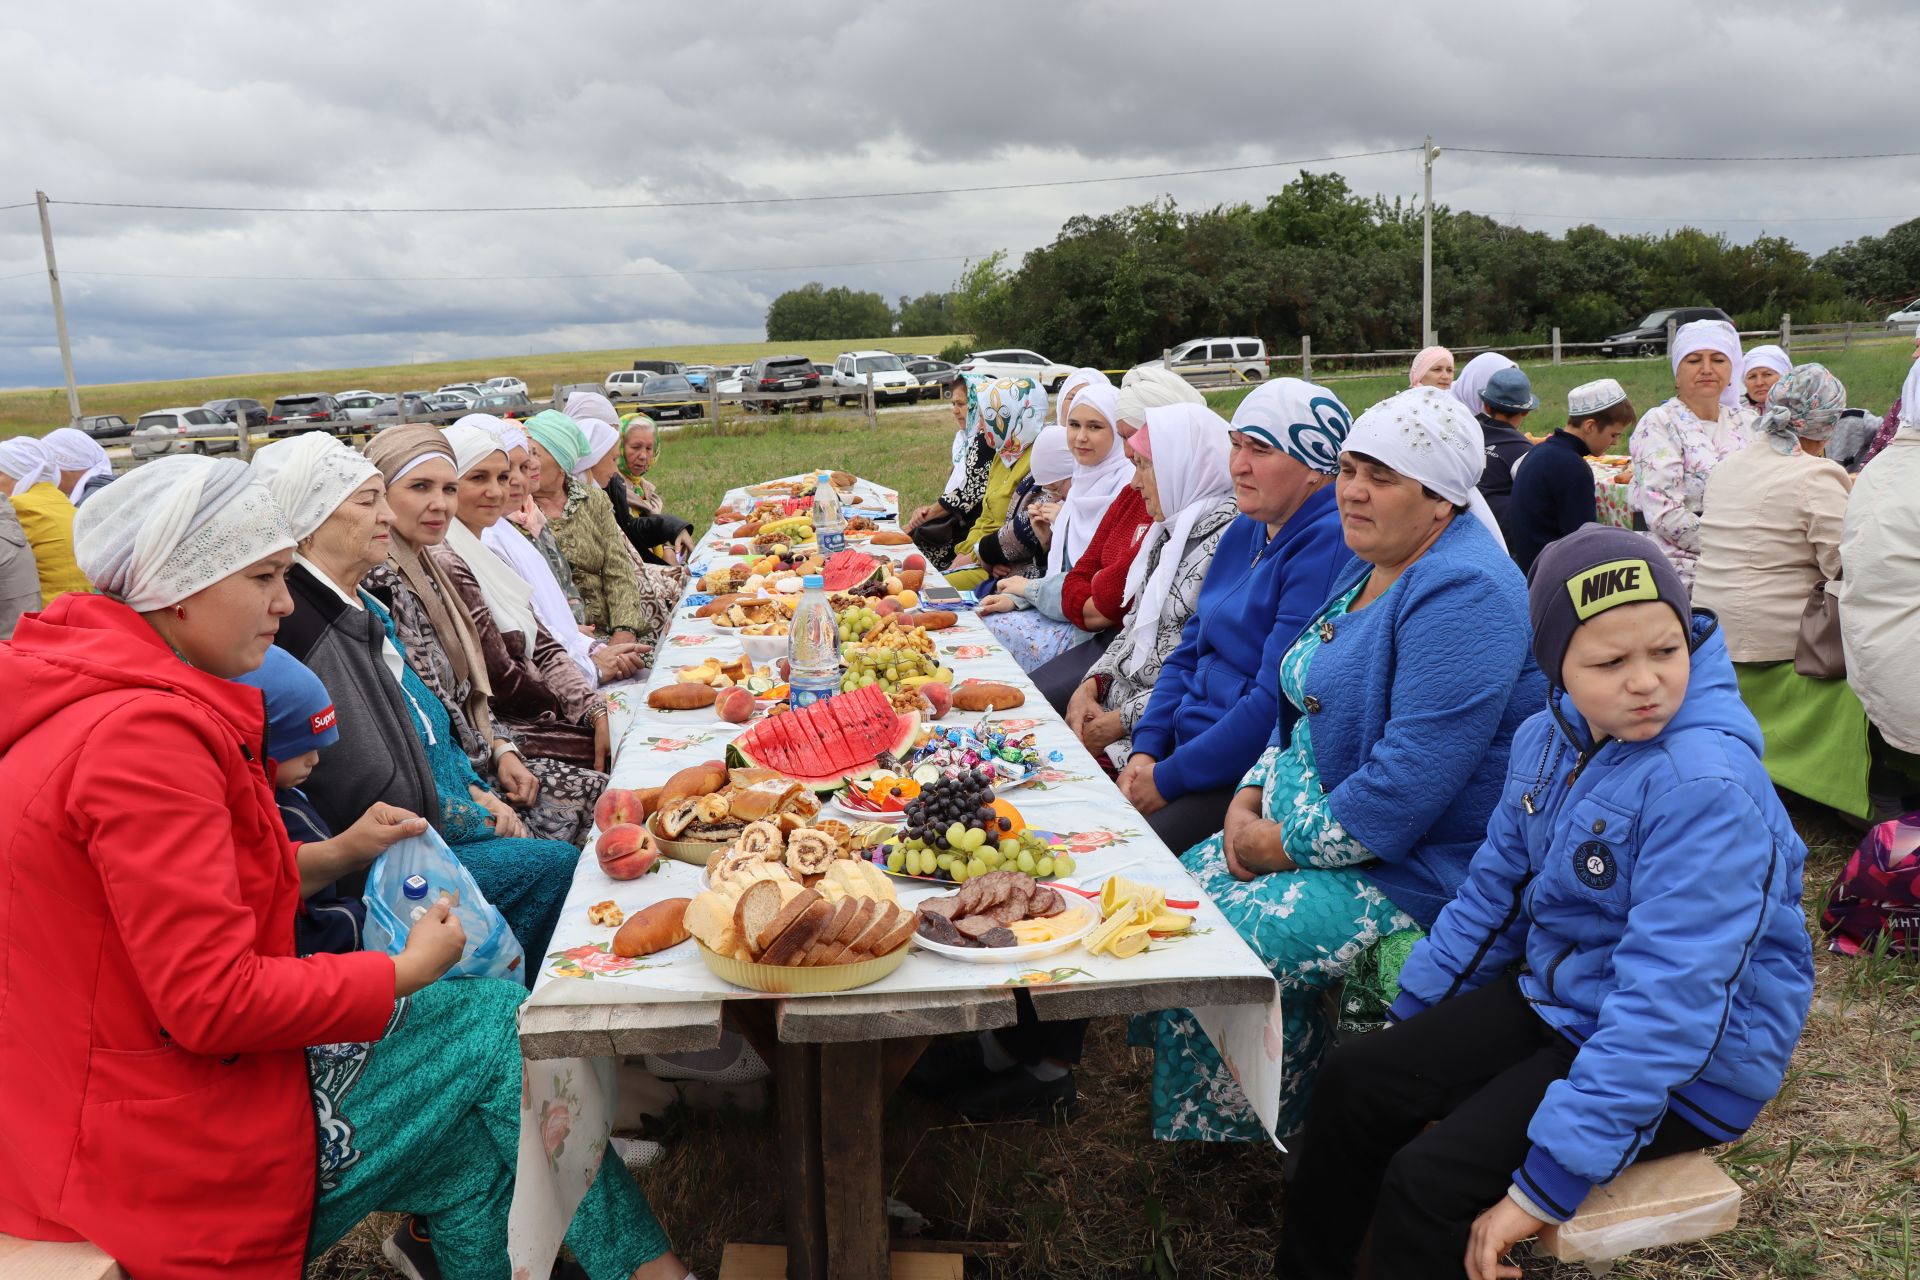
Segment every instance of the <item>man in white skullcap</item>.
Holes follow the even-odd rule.
[[[1526,455],[1521,466],[1515,469],[1505,522],[1509,552],[1524,573],[1546,545],[1598,519],[1594,474],[1586,458],[1609,452],[1636,420],[1636,412],[1622,386],[1610,377],[1575,386],[1569,394],[1567,423]]]

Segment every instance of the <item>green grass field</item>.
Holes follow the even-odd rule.
[[[206,378],[81,386],[83,414],[117,413],[132,421],[145,410],[202,404],[218,398],[251,397],[269,405],[278,395],[307,391],[334,392],[355,388],[391,392],[436,388],[453,382],[499,376],[520,376],[536,400],[550,394],[553,385],[602,381],[608,372],[628,368],[635,357],[720,365],[747,363],[761,355],[797,353],[829,363],[841,352],[873,347],[936,353],[958,339],[955,335],[788,343],[715,344],[500,357],[432,363],[311,371],[245,373]],[[67,405],[64,387],[0,391],[0,438],[22,434],[41,435],[66,421]]]

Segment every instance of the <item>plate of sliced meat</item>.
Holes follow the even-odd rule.
[[[1020,963],[1049,956],[1070,948],[1099,924],[1099,913],[1090,905],[1015,870],[990,872],[967,881],[954,893],[923,898],[918,903],[914,945],[935,954],[972,963]]]

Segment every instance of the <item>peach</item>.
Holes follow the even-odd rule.
[[[643,821],[646,815],[646,806],[638,792],[609,786],[602,794],[595,806],[595,822],[603,832],[623,824],[635,824]]]
[[[923,555],[916,552],[908,555],[901,562],[901,569],[911,571],[915,570],[924,571],[927,567],[927,562]]]
[[[918,687],[919,691],[930,703],[932,710],[931,714],[934,719],[940,719],[950,710],[952,697],[950,686],[937,681],[931,681]]]
[[[917,606],[920,598],[915,590],[903,590],[894,597],[904,608],[911,609]]]
[[[748,544],[740,542],[736,542],[730,545],[729,554],[743,556],[749,553],[750,548]]]
[[[874,602],[873,607],[876,615],[885,616],[900,612],[902,608],[896,599],[889,597]]]
[[[904,569],[897,575],[901,590],[919,591],[923,584],[925,571],[921,569]]]
[[[733,686],[721,691],[714,704],[717,713],[721,719],[733,723],[743,723],[750,719],[755,709],[755,699],[750,690],[740,686]]]
[[[621,823],[606,829],[596,844],[595,852],[603,872],[613,880],[634,880],[656,868],[661,852],[647,831],[641,826],[631,823]]]

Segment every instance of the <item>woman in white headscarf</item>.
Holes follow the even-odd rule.
[[[1911,365],[1903,386],[1895,433],[1871,466],[1862,471],[1852,491],[1842,531],[1841,553],[1847,572],[1840,593],[1840,617],[1848,677],[1884,743],[1885,753],[1903,776],[1884,789],[1905,801],[1903,810],[1920,808],[1920,701],[1920,555],[1920,504],[1913,499],[1920,490],[1920,363]]]
[[[1753,412],[1738,402],[1744,358],[1735,329],[1725,321],[1701,320],[1680,327],[1670,350],[1676,394],[1642,416],[1628,443],[1634,471],[1628,494],[1630,504],[1644,516],[1649,532],[1688,587],[1692,588],[1700,546],[1700,521],[1708,479],[1722,460],[1750,442],[1756,419]]]
[[[1163,661],[1179,645],[1186,623],[1198,606],[1199,594],[1221,535],[1238,513],[1230,469],[1230,433],[1220,431],[1216,420],[1176,408],[1147,409],[1147,422],[1124,443],[1135,473],[1133,483],[1152,521],[1129,571],[1126,598],[1134,604],[1118,638],[1088,671],[1087,679],[1069,703],[1066,722],[1096,759],[1103,751],[1117,771],[1129,759],[1131,730],[1145,711]]]
[[[49,604],[63,592],[88,591],[91,586],[75,561],[73,528],[76,509],[59,486],[59,470],[42,441],[31,437],[17,437],[0,441],[0,493],[7,494],[21,531],[31,551],[38,576],[41,604]]]
[[[111,460],[97,441],[84,432],[72,427],[62,427],[49,432],[43,440],[53,463],[60,470],[59,485],[78,509],[90,495],[112,482],[114,477]]]
[[[1473,357],[1459,372],[1450,387],[1451,394],[1476,417],[1486,411],[1482,394],[1493,375],[1504,369],[1516,367],[1511,359],[1497,352],[1487,351]]]
[[[1773,343],[1754,347],[1745,353],[1741,403],[1757,415],[1765,414],[1769,392],[1774,384],[1787,376],[1793,366],[1785,349]]]
[[[481,541],[479,535],[503,516],[511,483],[511,463],[501,441],[479,424],[457,423],[443,433],[453,452],[459,490],[455,515],[444,541],[427,549],[473,618],[491,692],[490,707],[496,723],[527,751],[531,767],[542,776],[542,793],[568,789],[569,780],[555,776],[547,761],[559,761],[592,773],[594,800],[605,787],[604,771],[609,753],[607,703],[535,615],[532,587]]]
[[[1421,385],[1378,403],[1356,420],[1338,448],[1337,503],[1349,557],[1326,598],[1275,659],[1282,713],[1260,760],[1240,780],[1220,834],[1184,853],[1182,862],[1281,983],[1285,1071],[1276,1133],[1284,1138],[1304,1120],[1318,1066],[1332,1034],[1324,995],[1339,983],[1354,997],[1378,948],[1403,955],[1456,892],[1502,795],[1513,731],[1544,704],[1547,689],[1532,659],[1526,583],[1483,518],[1468,518],[1473,483],[1484,459],[1476,420],[1448,393]],[[1156,1136],[1166,1139],[1247,1140],[1265,1136],[1217,1053],[1185,1009],[1160,1016],[1155,1035],[1154,1111]]]

